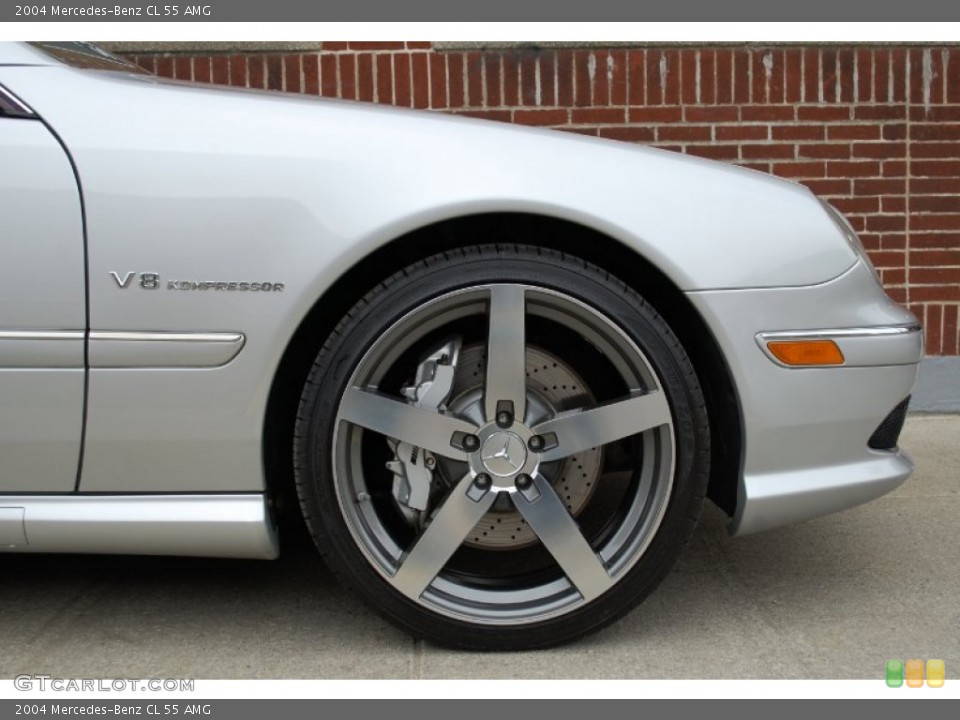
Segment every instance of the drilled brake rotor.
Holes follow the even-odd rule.
[[[593,395],[573,369],[554,355],[538,348],[528,346],[526,351],[527,409],[524,421],[530,426],[568,408],[588,407],[595,403]],[[602,448],[594,448],[560,461],[543,465],[540,470],[550,482],[573,516],[577,516],[587,504],[595,490],[602,463]],[[502,495],[466,538],[465,545],[487,549],[515,549],[534,544],[538,539],[507,496]],[[479,424],[483,422],[483,389],[486,361],[484,345],[477,344],[462,347],[457,365],[449,407],[453,414],[464,416]]]

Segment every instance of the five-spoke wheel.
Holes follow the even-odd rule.
[[[489,246],[432,258],[407,269],[359,302],[321,351],[301,403],[297,448],[298,485],[309,526],[334,569],[395,622],[443,643],[480,647],[535,647],[563,641],[602,625],[626,611],[658,582],[692,529],[706,479],[709,438],[697,379],[682,349],[662,319],[627,286],[584,262],[541,250]]]

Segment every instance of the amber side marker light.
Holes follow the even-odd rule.
[[[771,341],[766,344],[771,354],[782,363],[789,366],[819,366],[842,365],[844,361],[844,357],[839,347],[831,340],[794,340],[789,341]]]

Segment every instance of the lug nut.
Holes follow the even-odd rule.
[[[528,444],[530,451],[538,452],[542,450],[544,446],[544,441],[542,437],[538,435],[534,435],[529,439]]]
[[[485,473],[480,473],[475,477],[474,483],[477,488],[482,490],[486,490],[490,488],[491,484],[491,479],[489,475]]]
[[[479,438],[474,435],[467,435],[462,439],[463,448],[468,451],[474,451],[478,449],[479,445]]]
[[[525,474],[521,474],[516,477],[515,482],[516,487],[520,490],[526,490],[532,485],[533,481],[529,475]]]
[[[509,400],[499,400],[496,404],[496,408],[494,418],[497,425],[502,428],[508,428],[514,423],[514,403]]]

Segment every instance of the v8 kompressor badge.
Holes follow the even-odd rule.
[[[111,271],[110,275],[120,289],[124,290],[135,286],[145,290],[152,290],[163,289],[177,291],[216,291],[239,292],[282,292],[285,286],[282,282],[221,281],[169,280],[163,286],[159,273],[131,271],[123,274]]]

